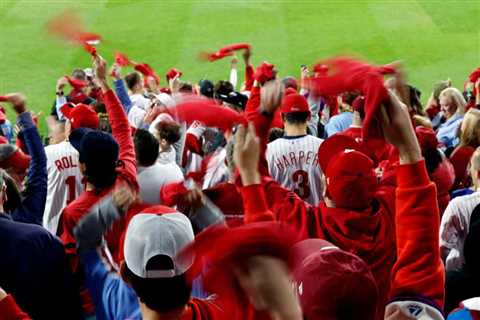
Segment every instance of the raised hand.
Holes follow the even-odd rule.
[[[11,105],[12,103],[13,108],[18,115],[26,111],[26,97],[21,93],[13,93],[6,95],[7,99],[7,100]]]
[[[261,89],[261,106],[262,110],[270,113],[274,113],[280,106],[284,95],[284,86],[279,79],[275,79],[277,80],[272,80],[265,83],[265,84]]]
[[[234,161],[239,170],[244,185],[256,184],[260,182],[260,176],[258,170],[258,163],[260,156],[260,141],[256,134],[255,129],[252,123],[249,123],[248,128],[244,128],[241,124],[238,128],[235,136],[234,151],[233,155]]]

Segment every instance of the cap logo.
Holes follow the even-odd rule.
[[[407,306],[408,312],[412,315],[416,317],[417,317],[422,313],[423,309],[423,307],[417,304],[411,304]]]

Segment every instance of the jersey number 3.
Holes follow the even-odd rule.
[[[295,186],[293,191],[302,199],[306,199],[310,196],[311,192],[309,185],[308,174],[306,171],[300,170],[298,170],[293,173],[292,178],[293,183],[294,182]]]

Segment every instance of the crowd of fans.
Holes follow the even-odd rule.
[[[280,77],[274,66],[265,62],[254,68],[249,47],[241,52],[245,67],[245,82],[239,83],[237,57],[232,58],[229,80],[186,82],[181,71],[171,68],[162,80],[148,67],[127,73],[118,58],[109,70],[106,61],[95,53],[92,68],[77,69],[57,81],[51,115],[47,116],[48,136],[43,143],[37,128],[38,120],[28,109],[25,96],[16,92],[0,98],[17,113],[16,128],[1,114],[0,179],[0,319],[320,319],[480,319],[480,191],[480,68],[471,73],[460,91],[449,80],[432,83],[432,93],[423,93],[407,82],[402,65],[370,66],[348,58],[339,58],[312,68],[302,66],[297,77]],[[431,94],[426,105],[422,105],[421,94]]]

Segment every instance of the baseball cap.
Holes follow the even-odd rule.
[[[176,77],[176,76],[181,77],[183,74],[184,73],[180,71],[175,68],[171,68],[166,74],[166,76],[167,82],[172,79]]]
[[[363,209],[369,206],[374,197],[377,187],[377,180],[374,169],[374,163],[366,154],[362,146],[351,137],[340,134],[336,134],[325,140],[320,146],[318,153],[318,157],[321,168],[326,177],[326,184],[327,194],[335,203],[337,207],[347,209],[356,210]]]
[[[217,94],[216,97],[222,101],[231,105],[237,106],[241,108],[241,109],[245,109],[248,98],[247,96],[241,93],[234,91],[233,91],[226,94]]]
[[[154,214],[140,214],[133,217],[128,226],[126,234],[124,250],[125,262],[129,269],[137,276],[143,278],[171,278],[185,273],[193,263],[194,258],[193,254],[185,254],[179,255],[180,251],[193,242],[194,238],[193,230],[189,219],[183,214],[177,212],[160,215]],[[158,256],[165,256],[171,259],[173,263],[173,268],[166,270],[148,270],[147,267],[149,260]]]
[[[301,95],[297,93],[289,93],[284,96],[281,107],[281,112],[283,113],[302,112],[306,112],[310,113],[310,111],[308,103],[304,96]]]
[[[14,145],[6,143],[7,144],[0,144],[0,168],[7,169],[12,168],[16,170],[14,171],[20,172],[24,172],[28,169],[30,162],[30,156],[24,153],[21,149]]]
[[[99,125],[99,118],[96,112],[90,107],[86,105],[81,103],[76,105],[72,107],[73,104],[67,103],[62,106],[60,110],[63,115],[69,120],[73,129],[84,127],[86,128],[97,129]]]
[[[311,320],[317,319],[334,320],[341,318],[349,318],[345,315],[351,314],[352,318],[370,320],[375,318],[378,300],[378,295],[376,282],[368,267],[364,261],[355,255],[342,250],[327,241],[319,239],[307,239],[294,245],[291,252],[291,261],[293,268],[293,278],[295,286],[305,318]]]
[[[213,82],[207,79],[203,79],[199,81],[199,83],[200,91],[201,95],[211,98],[213,98],[214,90],[214,86]]]

